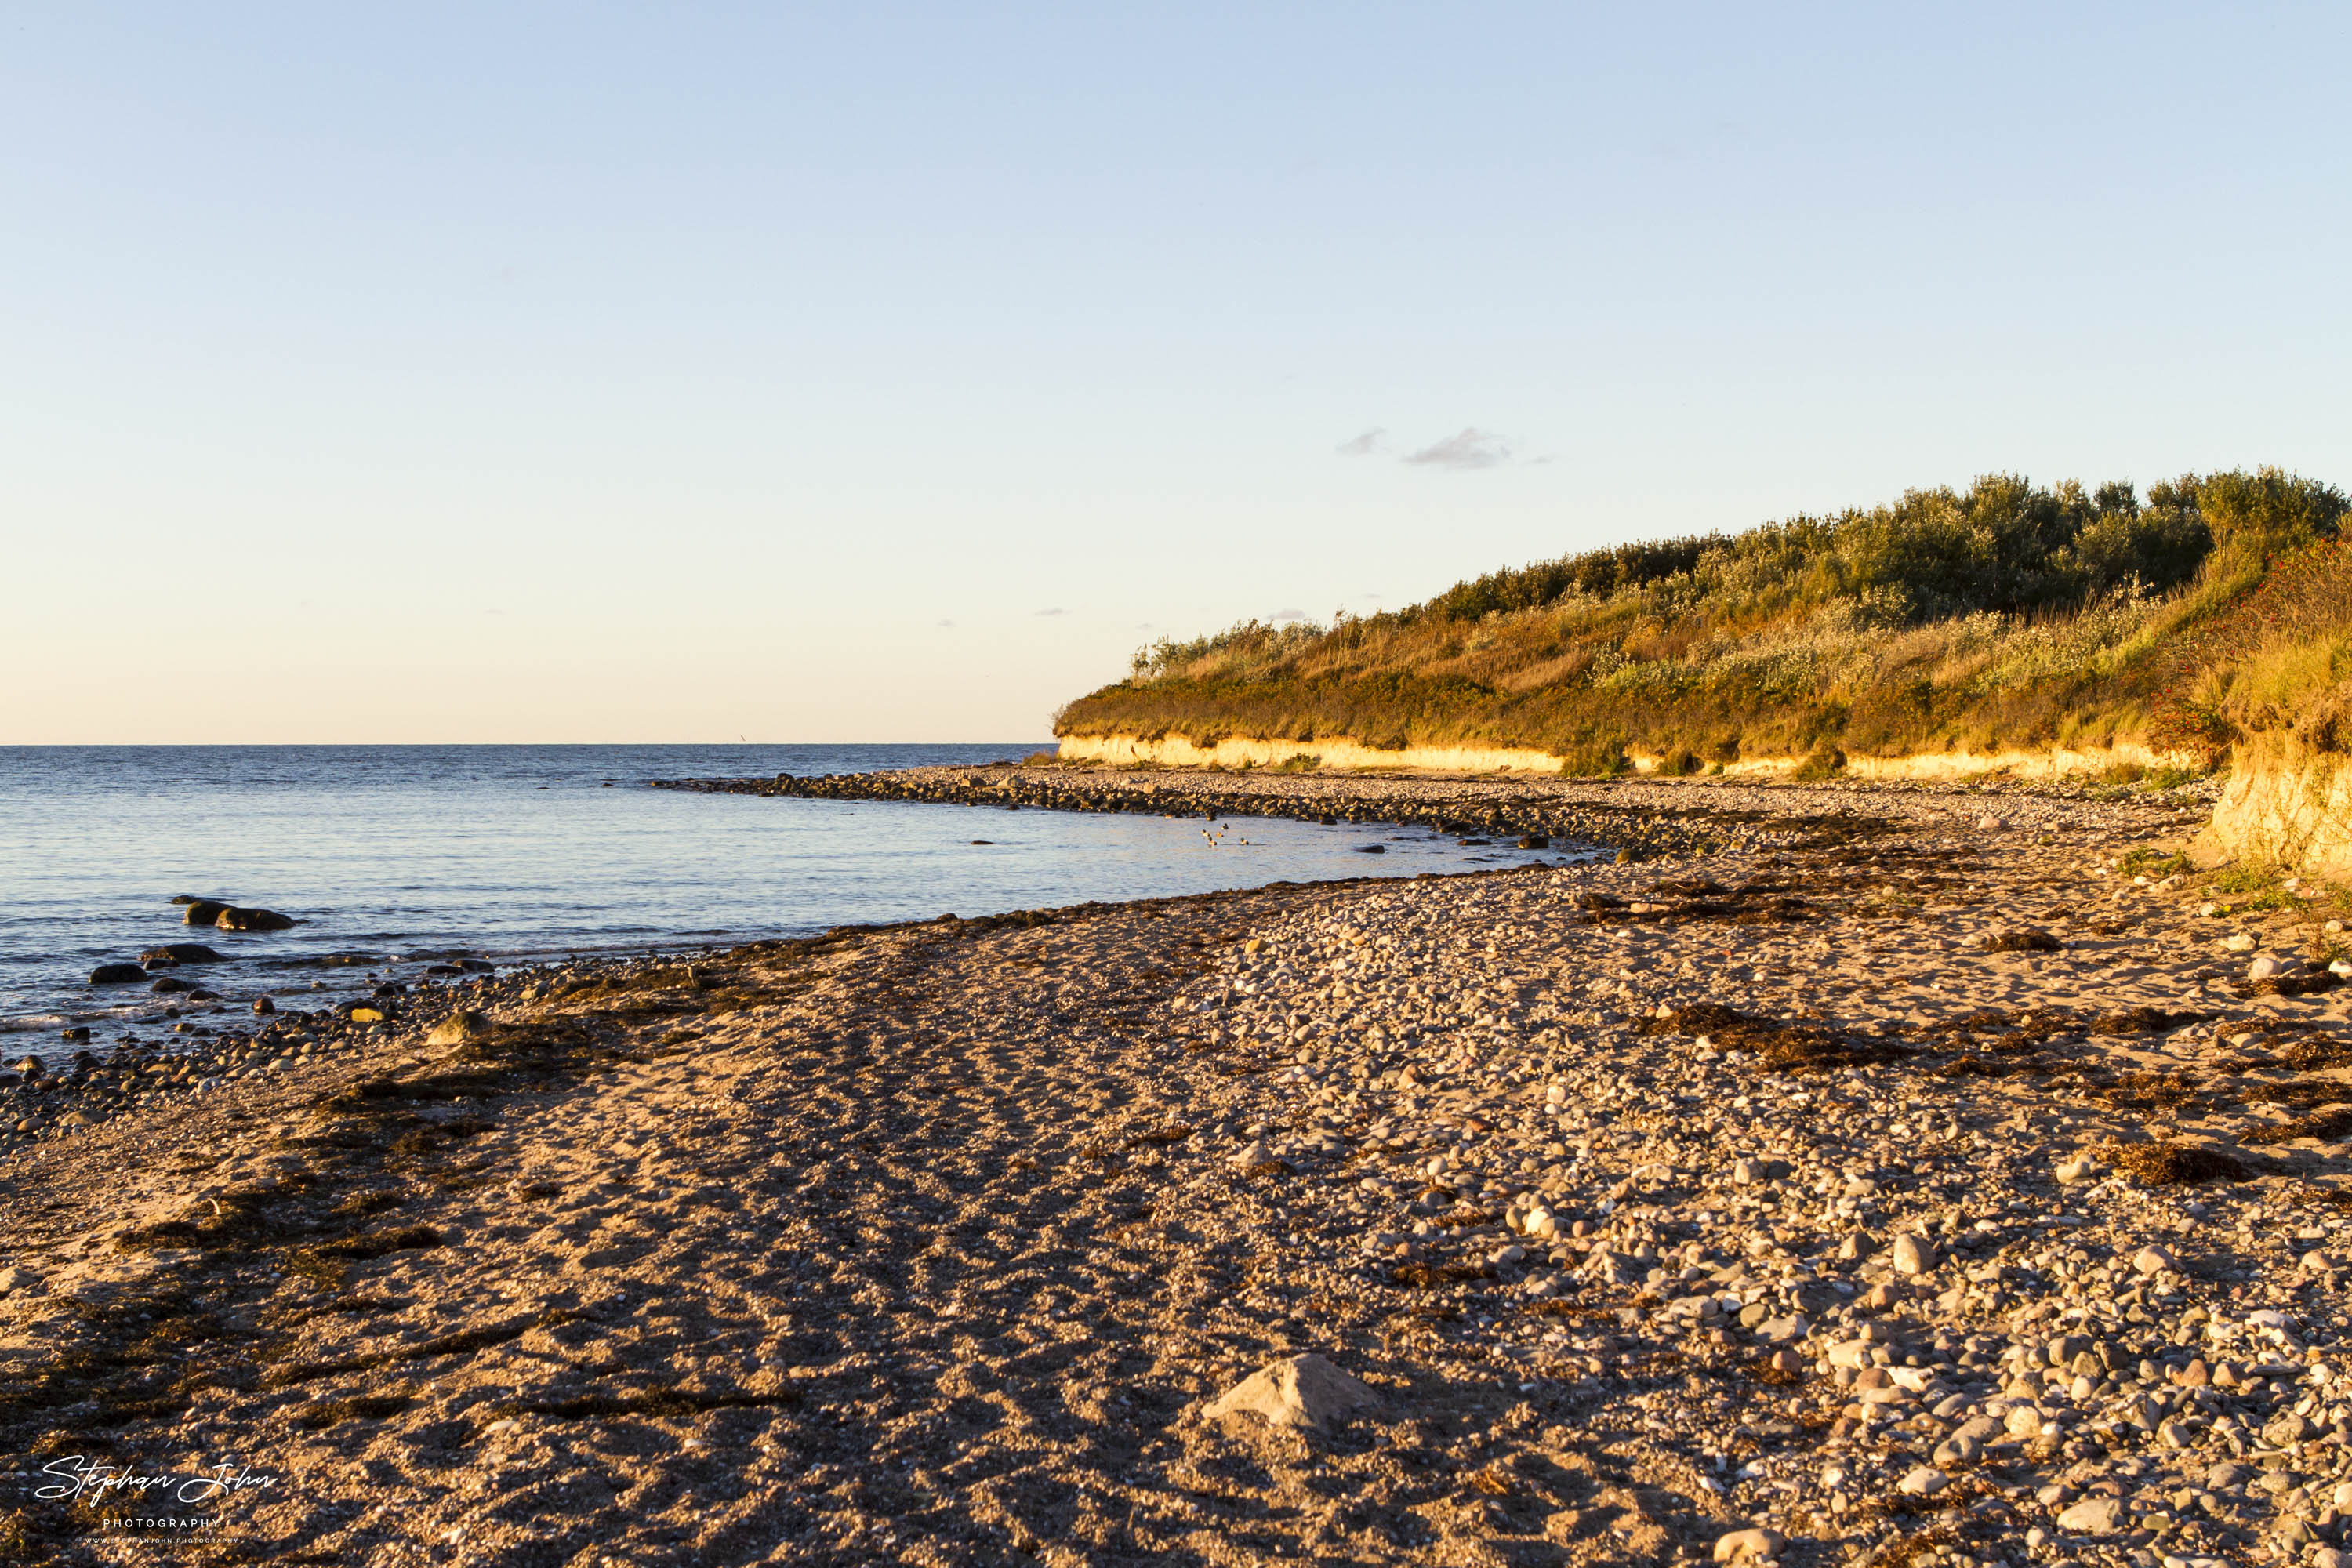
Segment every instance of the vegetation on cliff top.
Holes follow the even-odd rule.
[[[2191,703],[2160,700],[2212,666],[2199,642],[2263,584],[2273,562],[2312,560],[2332,549],[2347,499],[2330,485],[2267,468],[2188,476],[2138,490],[2128,482],[2041,487],[2015,476],[1987,476],[1965,490],[1914,490],[1891,505],[1791,519],[1739,533],[1630,543],[1487,574],[1406,609],[1318,626],[1245,624],[1188,642],[1162,641],[1138,652],[1129,679],[1075,700],[1056,719],[1058,735],[1182,735],[1203,746],[1230,734],[1311,742],[1339,737],[1378,747],[1460,744],[1542,748],[1590,773],[1613,770],[1632,745],[1686,770],[1747,754],[1898,753],[2151,738],[2210,742],[2228,721],[2211,691]]]

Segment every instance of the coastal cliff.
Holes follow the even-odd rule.
[[[2139,490],[2129,483],[2037,485],[2005,475],[1826,517],[1801,516],[1738,533],[1624,544],[1467,580],[1420,605],[1320,626],[1248,623],[1185,643],[1166,640],[1137,652],[1128,678],[1074,700],[1056,718],[1063,759],[1121,765],[1557,772],[1592,776],[1634,772],[1946,779],[1988,773],[2174,779],[2210,767],[2228,748],[2209,732],[2166,725],[2165,707],[2199,638],[2264,583],[2275,560],[2335,539],[2347,498],[2320,481],[2268,469],[2187,476]]]

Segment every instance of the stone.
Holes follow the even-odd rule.
[[[232,906],[221,910],[213,923],[221,929],[243,931],[276,931],[292,929],[296,922],[290,918],[273,910]],[[197,906],[191,906],[191,914]]]
[[[2179,1262],[2168,1250],[2159,1246],[2150,1245],[2141,1248],[2133,1257],[2132,1265],[2136,1271],[2143,1275],[2153,1275],[2167,1271],[2179,1272]]]
[[[2265,1443],[2275,1448],[2285,1449],[2302,1442],[2316,1433],[2318,1428],[2303,1416],[2289,1413],[2278,1417],[2263,1428],[2262,1435]]]
[[[2043,1421],[2036,1408],[2031,1405],[2019,1405],[2011,1408],[2004,1418],[2004,1429],[2010,1436],[2023,1437],[2034,1436],[2040,1432]]]
[[[1751,1527],[1729,1532],[1718,1538],[1713,1550],[1712,1561],[1720,1564],[1768,1562],[1778,1558],[1787,1543],[1785,1536],[1778,1531],[1763,1527]]]
[[[90,973],[89,984],[96,985],[136,983],[147,980],[149,976],[140,964],[129,963],[109,963],[98,966]]]
[[[1931,1466],[1918,1466],[1910,1470],[1900,1482],[1899,1489],[1904,1494],[1921,1497],[1933,1496],[1941,1491],[1949,1484],[1949,1478],[1942,1471]]]
[[[1982,1443],[1977,1436],[1962,1433],[1946,1439],[1934,1449],[1931,1455],[1931,1462],[1938,1468],[1970,1463],[1979,1458],[1982,1452]]]
[[[492,1032],[490,1021],[480,1012],[461,1009],[434,1026],[425,1037],[427,1045],[452,1046],[488,1038]]]
[[[2093,1178],[2098,1168],[2096,1163],[2087,1154],[2059,1163],[2055,1169],[2055,1179],[2063,1186]]]
[[[2259,982],[2273,978],[2284,968],[2283,962],[2273,954],[2259,954],[2250,962],[2246,972],[2249,982]]]
[[[1310,1352],[1270,1362],[1214,1401],[1204,1412],[1208,1417],[1222,1419],[1250,1413],[1261,1416],[1269,1426],[1324,1431],[1331,1418],[1379,1404],[1379,1395],[1371,1387],[1348,1373],[1319,1354]]]
[[[167,943],[141,952],[140,959],[141,963],[150,965],[164,963],[173,964],[207,963],[226,962],[223,955],[208,945],[192,942]]]
[[[149,988],[153,994],[166,994],[191,992],[194,988],[191,983],[168,975],[154,979]]]
[[[252,1005],[252,1011],[257,1015],[274,1015],[278,1010],[272,998],[267,995],[256,997]]]
[[[1255,1140],[1229,1158],[1227,1163],[1236,1168],[1246,1169],[1266,1162],[1272,1157],[1265,1143],[1261,1140]]]
[[[1935,1246],[1924,1237],[1906,1232],[1897,1237],[1892,1249],[1892,1264],[1897,1273],[1913,1276],[1933,1272],[1940,1262]]]
[[[184,913],[184,923],[192,926],[215,926],[217,922],[218,917],[232,906],[221,901],[203,899],[189,899]]]
[[[380,1023],[385,1021],[387,1016],[383,1009],[371,1005],[356,1005],[349,1010],[348,1016],[351,1021],[356,1023]]]
[[[2084,1499],[2070,1505],[2058,1515],[2057,1523],[2061,1529],[2072,1532],[2103,1536],[2116,1533],[2126,1518],[2125,1504],[2120,1498],[2100,1496]]]
[[[2223,940],[2221,944],[2224,949],[2231,952],[2248,952],[2252,951],[2256,944],[2256,940],[2252,935],[2242,932],[2234,934]]]

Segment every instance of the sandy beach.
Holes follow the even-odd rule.
[[[464,976],[402,1000],[389,1023],[289,1029],[233,1067],[12,1157],[0,1208],[0,1414],[20,1455],[0,1546],[37,1560],[314,1563],[1346,1563],[2315,1562],[2352,1507],[2341,1289],[2352,1264],[2352,1051],[2326,911],[2294,888],[2229,896],[2160,858],[2203,814],[2190,797],[1990,790],[1087,774],[1036,771],[1008,781],[1119,809],[1357,814],[1532,833],[1614,821],[1636,853],[1588,864],[1326,884],[858,931],[670,960]],[[1220,1415],[1218,1399],[1272,1364],[1274,1394]]]

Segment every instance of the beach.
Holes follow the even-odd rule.
[[[2189,794],[949,769],[825,783],[835,797],[1386,822],[1597,843],[1601,858],[1344,880],[866,928],[718,950],[449,976],[400,996],[384,1021],[280,1030],[229,1080],[165,1093],[13,1157],[0,1206],[0,1414],[23,1460],[0,1542],[32,1560],[234,1562],[761,1563],[2309,1562],[2352,1509],[2340,1306],[2352,1189],[2352,1053],[2323,903],[2297,887],[2229,896],[2168,858],[2208,808]],[[1273,1393],[1219,1412],[1219,1399],[1269,1366]],[[210,1531],[107,1521],[218,1516]],[[174,1477],[129,1498],[112,1476]]]

